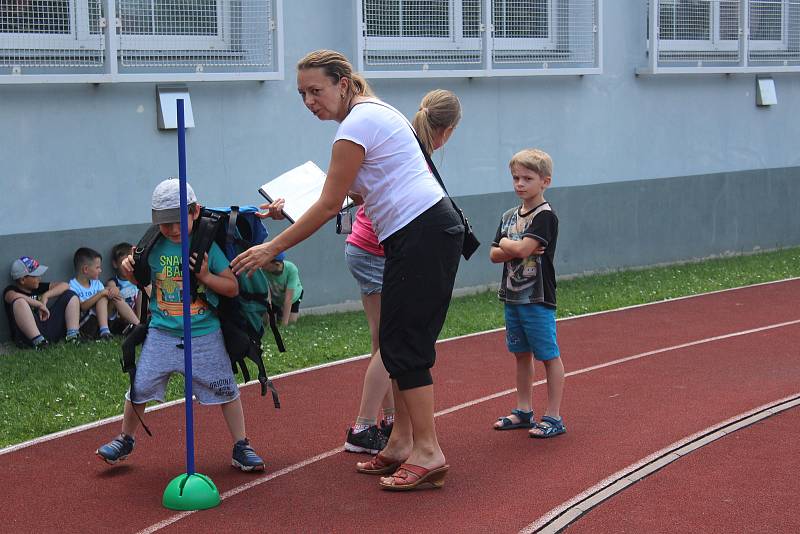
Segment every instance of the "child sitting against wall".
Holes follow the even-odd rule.
[[[41,282],[41,277],[49,268],[31,257],[23,256],[12,262],[10,273],[13,284],[6,287],[3,294],[3,298],[12,338],[19,347],[32,347],[39,350],[62,339],[72,342],[78,342],[79,324],[79,299],[69,288],[66,282]]]
[[[127,306],[121,299],[117,288],[106,288],[99,279],[102,272],[102,257],[100,253],[90,248],[82,247],[74,253],[73,260],[75,276],[69,283],[69,288],[80,298],[80,324],[81,334],[87,338],[94,339],[98,337],[102,340],[112,339],[112,335],[108,325],[109,315],[109,302],[116,302],[118,310],[122,305]]]
[[[113,334],[126,334],[130,328],[138,325],[141,311],[142,297],[137,286],[122,276],[120,269],[123,260],[132,253],[133,245],[124,241],[112,247],[111,258],[114,274],[106,283],[106,289],[116,289],[119,293],[119,299],[128,306],[120,306],[118,310],[114,300],[109,301],[109,328]]]

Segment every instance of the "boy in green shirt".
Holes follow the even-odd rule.
[[[299,306],[303,296],[303,290],[296,265],[285,259],[285,254],[280,252],[264,269],[269,283],[270,293],[270,300],[283,326],[297,321],[299,314]],[[289,310],[288,314],[283,312]]]

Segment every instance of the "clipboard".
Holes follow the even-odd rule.
[[[261,186],[258,191],[269,203],[281,198],[285,199],[285,204],[282,213],[291,224],[297,221],[320,197],[327,176],[312,160],[307,162],[282,174]],[[342,210],[352,207],[353,203],[349,197],[345,197]]]

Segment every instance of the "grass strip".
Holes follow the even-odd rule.
[[[42,352],[14,349],[0,357],[0,448],[40,436],[121,413],[123,394],[127,388],[127,375],[122,374],[118,361],[120,352],[119,341],[86,343],[76,346],[58,344]],[[800,247],[750,255],[736,256],[662,267],[615,272],[562,280],[558,282],[559,317],[564,317],[788,278],[800,276]],[[271,375],[367,353],[370,348],[370,337],[363,313],[359,311],[324,315],[303,315],[297,323],[281,330],[288,352],[279,354],[268,331],[264,339],[265,363]],[[503,327],[503,307],[492,290],[482,293],[453,299],[441,337],[445,338]],[[177,376],[170,381],[167,395],[170,400],[183,396],[183,377]],[[361,384],[353,384],[354,394],[361,389]]]

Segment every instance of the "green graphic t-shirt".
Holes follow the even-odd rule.
[[[284,270],[280,273],[274,273],[264,270],[268,280],[273,303],[282,306],[286,291],[290,289],[294,290],[292,300],[292,305],[300,299],[302,291],[302,286],[300,281],[298,268],[288,260],[284,262]]]
[[[150,252],[148,260],[152,275],[152,293],[150,303],[151,318],[150,326],[177,337],[183,337],[183,309],[182,296],[183,284],[181,258],[181,245],[162,237]],[[218,296],[202,284],[198,288],[198,298],[193,301],[190,307],[192,338],[211,333],[220,328],[219,320],[201,295],[216,307],[218,301]],[[208,265],[209,271],[215,275],[228,268],[229,262],[217,244],[213,243],[209,251]]]

